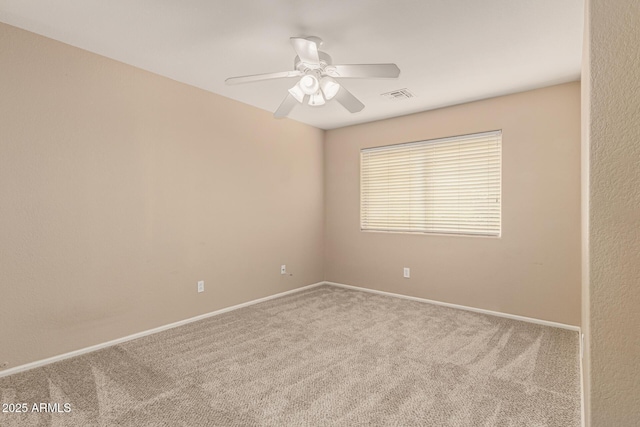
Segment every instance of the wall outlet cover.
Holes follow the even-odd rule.
[[[286,269],[286,265],[281,265],[280,274],[283,275],[287,274]]]
[[[197,285],[198,287],[197,288],[199,293],[202,292],[204,292],[204,281],[198,281],[198,285]]]
[[[410,268],[405,267],[403,270],[403,274],[404,278],[410,278]]]

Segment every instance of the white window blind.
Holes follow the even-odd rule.
[[[369,231],[410,232],[499,236],[501,229],[501,130],[482,133],[365,149],[361,149],[361,229]]]

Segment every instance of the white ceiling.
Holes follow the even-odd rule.
[[[400,79],[343,80],[344,85],[367,106],[362,112],[351,114],[333,101],[322,107],[296,106],[290,118],[324,129],[366,122],[576,80],[580,78],[583,24],[583,0],[314,0],[108,0],[0,0],[0,21],[4,22],[269,111],[274,112],[296,80],[284,79],[233,86],[225,86],[224,79],[232,76],[291,70],[295,54],[289,43],[291,36],[318,36],[324,40],[323,50],[331,55],[335,64],[395,62],[401,69]],[[407,87],[416,98],[399,101],[383,99],[379,94]]]

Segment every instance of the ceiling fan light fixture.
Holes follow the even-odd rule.
[[[308,95],[312,95],[316,93],[319,89],[319,84],[318,80],[315,76],[311,75],[306,75],[300,79],[299,85],[304,94]]]
[[[323,40],[316,37],[291,37],[290,42],[296,54],[293,70],[270,73],[232,77],[225,80],[226,84],[230,85],[255,82],[266,80],[286,78],[299,78],[295,85],[288,90],[288,94],[274,113],[274,118],[282,118],[288,116],[297,103],[312,106],[322,106],[330,100],[334,100],[351,113],[358,113],[364,109],[365,105],[334,78],[399,78],[400,70],[396,64],[390,63],[366,64],[352,64],[334,65],[330,56],[325,52],[319,50]]]
[[[323,93],[326,100],[331,100],[336,95],[340,88],[340,84],[334,79],[330,77],[326,76],[321,79],[320,84]]]
[[[319,89],[318,91],[310,96],[309,105],[312,106],[320,106],[325,104],[325,99],[321,91]]]

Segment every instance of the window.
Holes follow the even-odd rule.
[[[361,231],[405,232],[499,236],[501,231],[501,130],[483,133],[364,149],[361,150]]]

